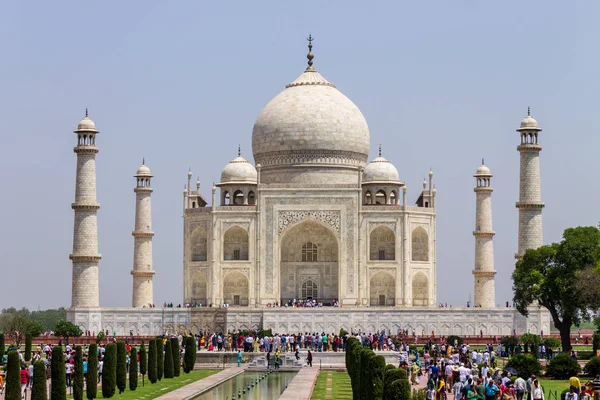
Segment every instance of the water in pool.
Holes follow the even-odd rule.
[[[278,398],[296,374],[296,372],[273,372],[267,376],[265,371],[247,371],[237,376],[232,378],[213,389],[194,398],[194,400],[231,400],[234,395],[233,399],[254,400],[269,400]],[[241,397],[238,397],[239,390],[243,392]],[[250,389],[248,391],[248,385],[250,385]],[[243,389],[247,389],[244,394]]]

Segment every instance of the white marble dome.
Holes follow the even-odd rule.
[[[520,124],[520,128],[516,130],[518,131],[525,130],[536,130],[541,131],[536,120],[531,116],[529,112],[528,111],[528,115],[522,120]]]
[[[221,174],[221,184],[229,184],[233,183],[240,184],[257,184],[257,172],[254,166],[251,165],[245,158],[238,156],[226,165]]]
[[[317,72],[310,67],[266,105],[259,115],[253,127],[252,148],[255,161],[265,167],[276,165],[339,164],[358,166],[366,166],[370,144],[370,134],[366,120],[357,106]]]
[[[86,115],[78,124],[77,129],[75,132],[98,132],[96,128],[95,123]]]
[[[144,164],[137,169],[136,176],[151,176],[151,170]]]
[[[491,172],[489,168],[486,166],[482,164],[477,170],[475,176],[491,176]]]
[[[397,169],[393,164],[383,157],[379,156],[370,162],[364,170],[362,183],[389,183],[400,184],[399,174]]]

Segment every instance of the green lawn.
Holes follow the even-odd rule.
[[[540,382],[541,385],[544,390],[545,399],[550,400],[549,395],[550,392],[557,392],[557,396],[558,400],[560,400],[560,395],[563,390],[569,388],[568,380],[561,380],[541,379]],[[582,378],[580,378],[581,382],[583,383],[586,381]]]
[[[145,386],[142,386],[142,380],[140,375],[139,377],[137,390],[130,392],[128,384],[124,394],[118,394],[118,389],[113,397],[114,399],[129,400],[141,399],[148,400],[156,398],[174,390],[221,371],[216,369],[214,370],[195,370],[186,375],[182,370],[181,376],[170,379],[163,379],[154,384],[150,383],[146,375],[145,382]],[[104,398],[102,396],[101,385],[98,388],[98,399]],[[69,388],[67,388],[67,393],[69,393]],[[68,396],[68,398],[72,398],[72,396]]]
[[[318,377],[317,382],[312,395],[312,400],[323,400],[327,399],[338,400],[352,400],[352,391],[350,378],[347,372],[342,372],[327,370],[321,370]]]

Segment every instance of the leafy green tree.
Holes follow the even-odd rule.
[[[94,344],[90,344],[88,352],[88,369],[86,379],[86,396],[88,400],[94,400],[97,396],[98,372],[98,353],[97,344],[93,343]]]
[[[148,365],[147,359],[147,355],[145,346],[144,341],[142,341],[139,353],[140,363],[139,369],[142,376],[143,383],[144,385],[144,377],[147,372],[147,363]]]
[[[3,331],[6,336],[11,339],[18,349],[24,341],[27,334],[31,334],[33,336],[38,336],[41,332],[40,325],[30,320],[27,313],[19,312],[12,313],[10,312],[3,312],[0,316],[0,330]]]
[[[167,339],[165,346],[164,367],[163,369],[164,373],[164,379],[173,378],[174,374],[173,369],[173,358],[171,348],[171,341]]]
[[[62,400],[66,399],[66,383],[65,362],[62,346],[55,346],[52,348],[51,367],[51,387],[50,400]]]
[[[21,400],[20,369],[20,361],[18,353],[16,350],[8,352],[8,356],[6,372],[6,389],[5,400]]]
[[[4,333],[0,333],[0,365],[1,365],[3,361],[2,362],[5,352],[5,338]]]
[[[104,361],[102,375],[102,396],[105,398],[110,398],[114,396],[116,389],[116,381],[117,359],[117,345],[113,343],[110,343],[106,345],[104,357]]]
[[[34,322],[38,323],[41,328],[41,332],[46,331],[51,331],[55,326],[58,321],[62,319],[66,320],[67,316],[66,309],[67,308],[61,307],[57,309],[38,310],[30,312],[30,319]],[[38,336],[37,334],[32,336]]]
[[[543,344],[547,347],[549,347],[553,349],[558,349],[561,345],[561,340],[557,338],[549,337],[548,337],[543,340]]]
[[[33,385],[31,393],[31,400],[47,400],[47,390],[46,373],[46,369],[44,361],[40,360],[34,362],[33,379]]]
[[[160,382],[164,374],[164,356],[163,339],[164,338],[160,337],[156,340],[155,344],[157,351],[157,378]]]
[[[138,363],[137,350],[132,346],[130,355],[129,378],[129,387],[130,391],[135,391],[137,387],[138,383]]]
[[[600,350],[600,331],[599,333],[598,331],[593,334],[592,342],[593,346],[593,354],[597,354],[597,350]]]
[[[117,353],[116,376],[116,385],[119,390],[119,394],[122,394],[124,392],[127,385],[127,371],[126,358],[127,354],[125,342],[121,341],[117,341]]]
[[[78,326],[74,324],[69,321],[63,320],[59,320],[56,324],[54,331],[55,336],[64,338],[66,343],[68,343],[69,338],[74,337],[78,337],[82,336],[83,332]]]
[[[584,367],[584,375],[594,377],[600,374],[600,357],[597,356],[593,356]]]
[[[531,353],[537,358],[539,358],[538,349],[538,347],[541,343],[541,337],[538,335],[533,334],[529,333],[525,333],[520,337],[520,341],[531,349]]]
[[[460,346],[464,343],[464,338],[460,336],[456,335],[449,335],[447,338],[446,342],[450,345],[453,346],[455,346],[455,340],[459,347]]]
[[[156,383],[158,378],[157,375],[157,352],[156,339],[150,339],[149,343],[148,358],[148,377],[151,383]]]
[[[73,396],[74,400],[83,400],[84,396],[83,394],[84,384],[83,359],[82,350],[81,346],[75,346],[75,355],[73,387]]]
[[[573,376],[577,376],[581,370],[578,361],[566,353],[561,353],[552,358],[546,367],[546,375],[556,379],[567,379]]]
[[[563,351],[571,351],[570,329],[573,324],[578,325],[585,320],[590,320],[590,310],[600,308],[600,274],[598,268],[598,262],[600,258],[600,231],[595,226],[586,227],[568,228],[563,232],[563,241],[527,251],[522,260],[518,261],[512,276],[513,280],[514,300],[518,311],[527,317],[529,307],[538,304],[548,309],[552,317],[555,326],[560,332]],[[586,290],[581,290],[581,282],[585,282]]]
[[[29,333],[27,333],[25,337],[25,350],[24,359],[25,361],[29,361],[31,360],[32,340],[32,335]]]
[[[179,349],[179,343],[178,338],[174,337],[176,338],[171,338],[171,350],[173,361],[173,376],[176,377],[180,376],[180,369],[181,363]]]

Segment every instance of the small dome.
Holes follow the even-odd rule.
[[[76,133],[81,132],[94,132],[98,133],[98,130],[97,130],[94,122],[86,115],[78,124],[77,128]]]
[[[144,164],[137,169],[136,176],[152,176],[151,174],[151,170]]]
[[[363,183],[379,183],[377,182],[388,183],[401,184],[398,171],[394,165],[382,156],[379,156],[370,162],[363,171]]]
[[[521,121],[519,129],[517,129],[517,131],[528,130],[534,130],[541,131],[536,120],[532,117],[530,113],[530,109],[528,107],[528,113],[526,117]]]
[[[233,183],[248,184],[257,184],[257,172],[254,166],[251,165],[245,158],[238,156],[226,165],[221,174],[221,184],[229,184]]]
[[[490,170],[486,165],[482,164],[477,170],[475,175],[474,176],[474,177],[478,177],[483,176],[491,177],[492,175]]]

